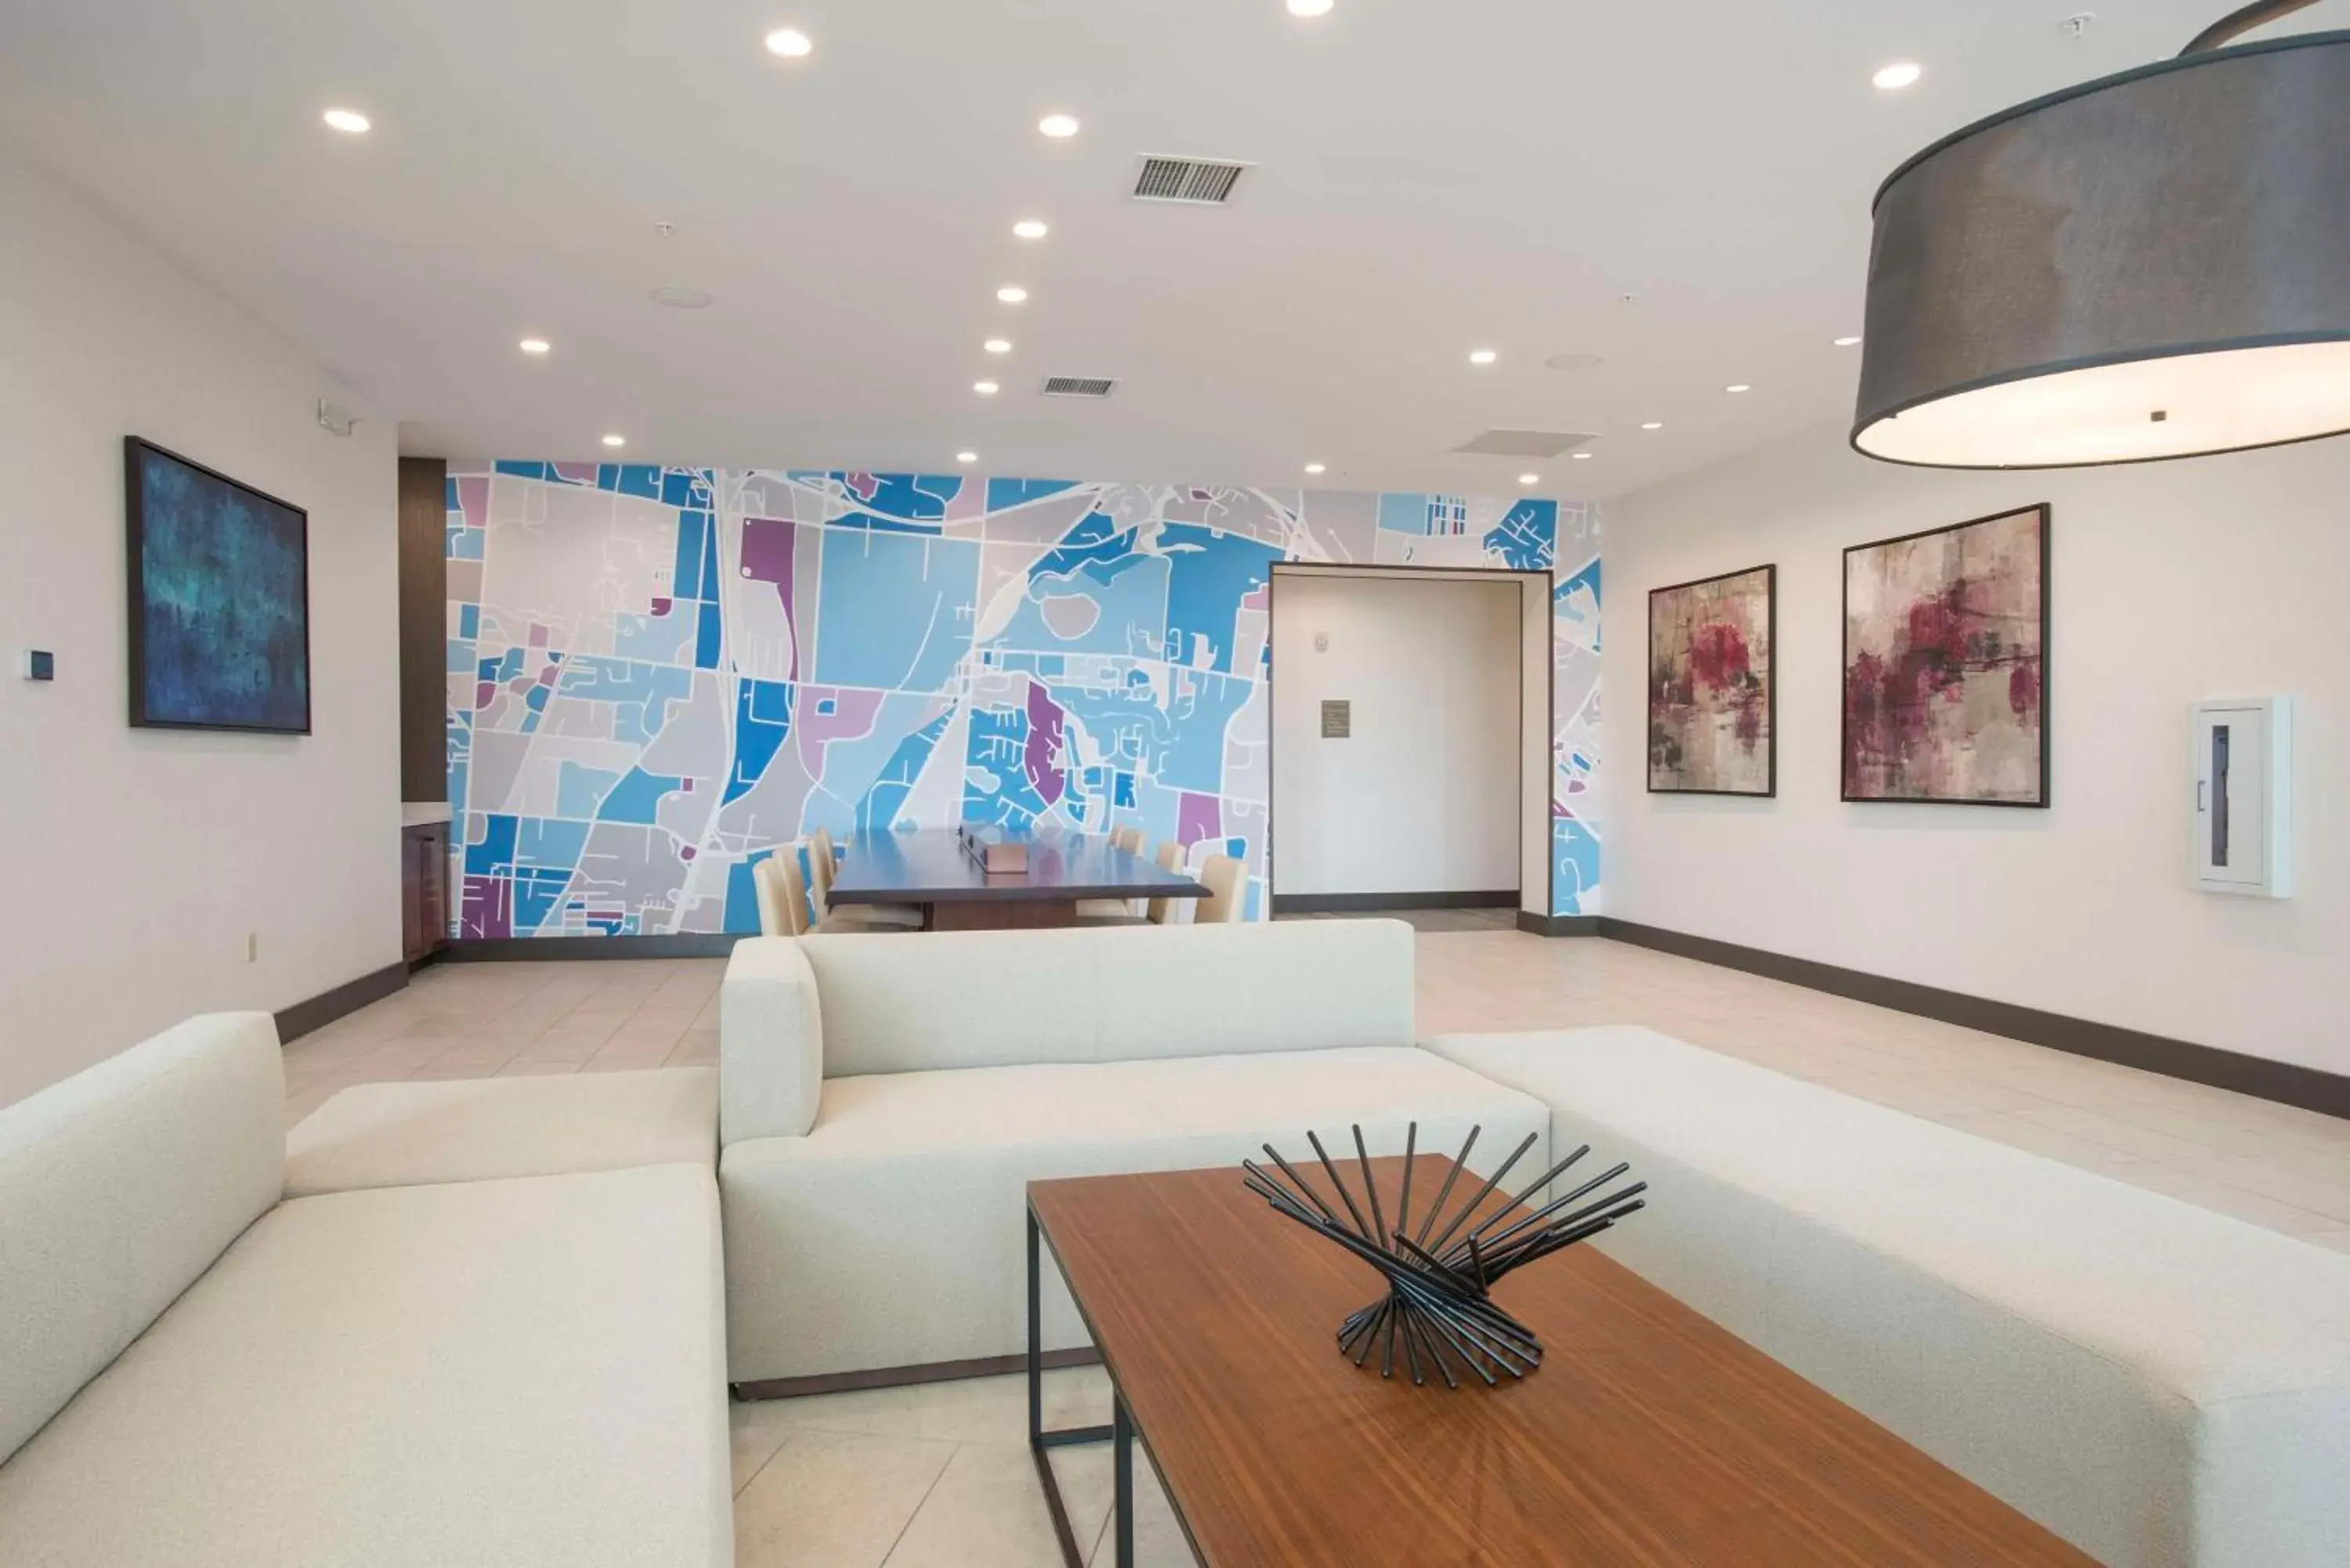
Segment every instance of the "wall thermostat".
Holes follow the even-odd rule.
[[[2194,711],[2191,883],[2209,892],[2281,898],[2291,896],[2293,703],[2287,697],[2197,703]]]
[[[54,654],[47,650],[28,650],[26,656],[26,679],[36,681],[49,681],[54,680]]]

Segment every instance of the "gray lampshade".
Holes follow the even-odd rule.
[[[2237,450],[2350,431],[2350,32],[2330,32],[2195,55],[2073,88],[1981,121],[1922,151],[1887,180],[1877,197],[1862,374],[1853,445],[1886,461],[1948,467],[2051,467],[2152,460]]]

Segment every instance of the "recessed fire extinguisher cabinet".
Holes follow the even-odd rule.
[[[2291,896],[2293,704],[2288,697],[2197,703],[2193,729],[2195,783],[2191,864],[2193,885],[2209,892],[2280,898]]]

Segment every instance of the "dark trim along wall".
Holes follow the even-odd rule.
[[[2178,1040],[1602,916],[1596,935],[2012,1039],[2337,1116],[2350,1117],[2350,1077]]]
[[[1498,890],[1306,895],[1275,895],[1273,899],[1274,914],[1351,913],[1407,909],[1489,908],[1514,908],[1522,901],[1517,889]]]
[[[274,1014],[281,1045],[307,1034],[406,987],[409,971],[406,963],[398,963],[372,971],[317,995],[295,1003]]]

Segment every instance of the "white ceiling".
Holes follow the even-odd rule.
[[[0,0],[0,134],[147,234],[312,353],[401,427],[408,452],[596,458],[602,431],[626,431],[630,460],[948,470],[966,446],[994,473],[1299,485],[1307,460],[1329,464],[1322,486],[1508,490],[1533,465],[1545,492],[1606,498],[1850,410],[1858,355],[1829,341],[1859,327],[1872,191],[1898,160],[1953,127],[2028,96],[2171,54],[2234,0],[1348,0],[1313,22],[1253,0]],[[1124,199],[1142,151],[1255,160],[1231,211],[1150,207]],[[1492,426],[1596,432],[1594,460],[1535,464],[1446,451]],[[1048,372],[1120,377],[1107,404],[1044,401],[1034,389]],[[1900,57],[1927,67],[1915,89],[1881,95],[1869,74]],[[760,41],[784,24],[815,37],[812,57],[781,62]],[[650,303],[656,286],[707,289],[719,304],[696,313]],[[2329,0],[2277,30],[2350,25],[2350,0]],[[371,115],[372,134],[346,139],[318,122],[337,104]],[[1034,123],[1054,109],[1083,118],[1075,142],[1047,142]],[[1604,356],[1598,369],[1560,373],[1542,361],[1574,351]],[[1013,239],[1011,223],[1035,214],[1054,226],[1042,244]],[[2099,18],[2078,42],[2061,23],[2089,5]],[[525,333],[554,340],[544,361],[515,352]],[[993,298],[1006,282],[1034,291],[1016,309]],[[1018,346],[1005,359],[979,349],[999,332]]]

